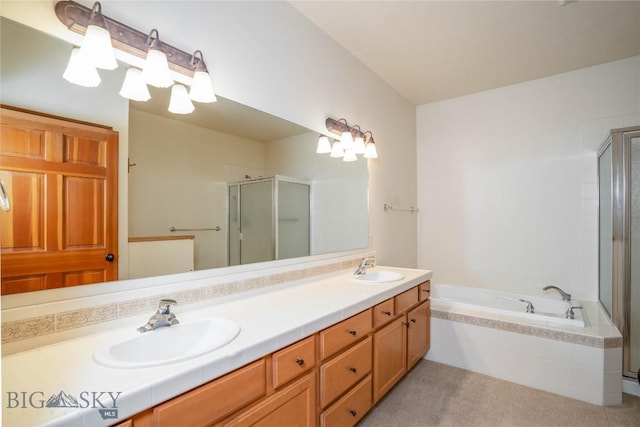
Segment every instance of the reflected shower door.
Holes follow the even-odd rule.
[[[240,229],[239,206],[240,201],[239,198],[239,185],[235,184],[228,186],[229,195],[228,200],[229,200],[228,223],[228,231],[229,235],[228,240],[228,265],[240,265]]]
[[[310,186],[306,184],[278,180],[278,244],[277,259],[283,259],[310,255]]]
[[[244,183],[240,184],[240,194],[241,250],[240,263],[245,264],[271,260],[275,260],[275,246],[273,212],[273,180],[269,180]]]
[[[630,269],[631,285],[630,283],[629,334],[630,339],[629,346],[629,371],[637,373],[640,371],[640,136],[634,136],[630,138],[630,158],[629,162],[630,174],[630,210],[629,214],[630,222]]]

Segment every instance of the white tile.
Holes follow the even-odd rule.
[[[602,404],[606,406],[618,406],[622,404],[622,393],[620,392],[616,392],[614,393],[606,393],[604,394]]]
[[[623,123],[624,127],[627,127],[640,125],[640,113],[635,113],[633,114],[629,114],[624,116],[623,119]]]
[[[589,403],[596,405],[603,405],[604,397],[602,393],[594,393],[587,391],[579,389],[574,388],[573,393],[573,398]]]
[[[565,385],[551,382],[547,380],[544,390],[552,393],[567,397],[573,397],[574,393],[572,387],[569,385]]]
[[[568,343],[559,341],[551,340],[546,340],[546,360],[564,363],[569,365],[573,363],[573,345]]]
[[[604,350],[604,372],[613,371],[622,371],[622,348],[620,347],[618,348],[612,348]]]
[[[573,381],[574,389],[578,389],[592,393],[597,393],[602,394],[604,385],[603,382],[603,373],[574,366],[573,371]]]
[[[604,369],[604,350],[592,347],[573,344],[573,362],[574,366],[602,372]]]
[[[505,331],[501,331],[500,336],[500,345],[502,349],[515,352],[519,351],[521,348],[523,335],[521,334]]]
[[[548,360],[546,362],[546,378],[548,382],[558,385],[566,386],[570,388],[573,384],[573,370],[571,365],[565,363]]]
[[[606,393],[620,393],[622,390],[622,371],[613,371],[609,372],[605,372],[603,375],[603,391],[606,395]]]
[[[546,339],[534,336],[528,335],[523,335],[522,342],[522,347],[519,351],[527,355],[540,358],[544,358],[546,353]]]
[[[158,378],[152,387],[151,393],[152,395],[152,404],[156,405],[189,390],[193,389],[203,384],[203,368],[195,369],[189,372],[180,372],[180,374],[169,377]]]

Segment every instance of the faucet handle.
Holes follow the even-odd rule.
[[[173,299],[162,299],[159,301],[158,312],[159,312],[163,314],[169,314],[170,310],[170,306],[178,304],[177,303],[177,301]]]
[[[571,306],[567,309],[566,314],[566,318],[571,319],[575,319],[575,313],[572,311],[575,309],[583,309],[583,307],[581,306]]]

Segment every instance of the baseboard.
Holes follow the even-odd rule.
[[[628,379],[624,378],[622,382],[623,390],[624,393],[631,394],[640,397],[640,385],[637,380]]]

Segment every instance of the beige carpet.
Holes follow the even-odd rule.
[[[640,426],[640,398],[623,393],[623,405],[616,407],[602,407],[504,381],[487,376],[437,363],[423,360],[362,420],[358,427],[421,426],[507,426],[511,427],[526,426],[607,426]]]

